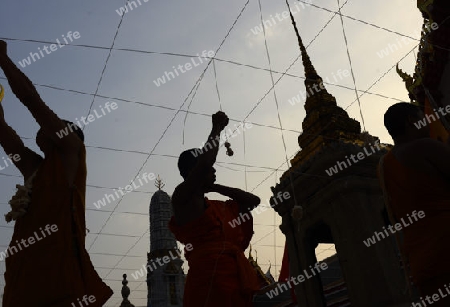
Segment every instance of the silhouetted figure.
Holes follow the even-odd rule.
[[[253,221],[250,211],[260,203],[260,199],[254,195],[236,188],[231,188],[213,183],[216,181],[214,165],[219,147],[220,133],[228,123],[228,117],[221,111],[212,116],[213,127],[201,154],[198,149],[187,150],[181,154],[178,163],[179,170],[184,182],[177,186],[173,194],[172,199],[174,214],[169,224],[171,230],[179,241],[191,247],[185,249],[189,267],[184,293],[184,307],[217,307],[252,306],[252,298],[255,291],[259,289],[256,273],[244,255],[244,251],[248,246],[253,234]],[[216,192],[232,199],[224,202],[209,200],[204,195],[209,192]]]
[[[44,158],[26,147],[15,131],[5,122],[3,109],[0,104],[0,144],[8,155],[19,159],[11,159],[24,177],[25,186],[18,186],[17,193],[10,202],[12,211],[5,216],[7,221],[16,220],[14,231],[9,248],[5,251],[6,265],[3,307],[33,306],[46,307],[66,307],[79,306],[80,302],[88,302],[90,307],[102,306],[112,296],[112,290],[101,281],[92,264],[85,248],[86,227],[85,222],[86,156],[82,131],[74,124],[60,119],[44,103],[29,79],[18,69],[7,55],[7,47],[5,42],[0,40],[0,65],[6,76],[12,90],[19,100],[26,106],[40,126],[36,139],[37,144],[44,154]],[[67,131],[66,136],[56,135],[62,131]]]
[[[380,165],[380,178],[384,180],[385,187],[389,198],[389,204],[395,219],[401,224],[404,237],[402,252],[406,255],[410,265],[411,273],[414,282],[418,287],[425,302],[429,303],[426,298],[435,294],[439,295],[439,300],[432,302],[433,306],[450,306],[449,297],[441,298],[439,292],[448,294],[445,286],[449,286],[450,276],[450,261],[448,257],[450,250],[448,243],[450,235],[450,145],[429,138],[429,129],[427,125],[418,129],[417,122],[424,120],[424,113],[417,107],[408,103],[398,103],[389,108],[384,117],[384,123],[394,141],[395,145],[391,151],[385,156]]]

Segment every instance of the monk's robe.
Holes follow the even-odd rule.
[[[186,245],[190,243],[192,248],[184,254],[189,264],[189,268],[184,291],[184,307],[243,307],[252,306],[253,294],[259,289],[256,272],[246,258],[244,252],[250,242],[253,232],[253,220],[251,214],[247,213],[249,218],[234,228],[228,223],[239,217],[239,206],[237,202],[230,200],[225,202],[209,200],[205,197],[207,208],[202,216],[182,226],[176,224],[173,216],[169,223],[169,227],[179,241]]]
[[[79,166],[73,185],[68,184],[60,154],[56,149],[47,157],[42,162],[33,181],[31,200],[27,213],[16,220],[13,237],[10,246],[17,246],[16,241],[27,240],[33,237],[35,242],[10,255],[6,259],[5,285],[3,301],[3,307],[68,307],[79,306],[77,298],[81,301],[84,295],[95,297],[95,303],[89,303],[89,307],[100,307],[112,296],[113,292],[100,278],[93,267],[85,247],[85,238],[86,234],[85,219],[86,159],[85,148],[83,145],[79,155]],[[58,230],[50,234],[44,230],[46,225],[56,225]]]
[[[424,114],[429,116],[430,119],[434,117],[437,120],[431,121],[431,119],[429,124],[430,137],[433,139],[446,143],[449,137],[450,136],[448,132],[445,128],[440,119],[442,115],[440,113],[438,114],[434,112],[432,107],[428,98],[425,99],[424,110]]]
[[[289,262],[289,255],[287,242],[285,242],[284,254],[283,255],[282,264],[278,280],[278,282],[285,282],[290,279],[291,276]],[[293,303],[297,303],[297,300],[294,287],[290,287],[291,298]]]
[[[414,282],[423,293],[431,295],[441,289],[445,292],[444,284],[450,284],[450,247],[448,243],[450,236],[450,181],[446,181],[439,177],[432,176],[407,167],[397,160],[393,153],[389,152],[385,157],[383,170],[386,189],[390,199],[390,208],[398,223],[402,217],[408,226],[403,226],[404,243],[402,249],[403,253],[407,256],[410,266],[411,273]],[[406,217],[414,211],[424,211],[426,217],[416,220],[411,217],[413,223]]]

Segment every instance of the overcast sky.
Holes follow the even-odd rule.
[[[290,20],[281,14],[288,9],[284,0],[261,0],[263,20],[267,20],[266,37],[274,80],[281,78],[275,87],[276,103],[267,58],[264,34],[256,29],[262,23],[258,0],[240,0],[218,1],[192,0],[188,2],[154,1],[145,2],[122,16],[117,12],[125,4],[125,0],[71,1],[65,0],[23,1],[3,0],[0,12],[0,39],[7,39],[10,57],[35,84],[44,101],[62,118],[77,121],[95,111],[102,116],[85,126],[88,170],[86,204],[86,221],[91,233],[87,237],[87,248],[100,275],[116,292],[106,306],[118,306],[120,302],[121,277],[124,272],[129,276],[132,304],[146,306],[147,289],[144,279],[134,280],[130,275],[145,265],[149,244],[149,205],[152,194],[156,189],[153,181],[126,195],[120,202],[114,201],[97,210],[94,204],[116,188],[123,188],[135,178],[146,172],[160,175],[166,185],[164,189],[170,194],[181,181],[176,165],[176,157],[185,149],[202,146],[211,128],[211,115],[221,107],[231,119],[229,127],[234,128],[243,120],[254,125],[240,134],[230,140],[235,156],[227,157],[223,148],[218,155],[217,179],[219,183],[251,191],[260,197],[265,205],[271,194],[270,189],[287,168],[285,161],[299,151],[297,140],[305,113],[303,106],[304,99],[293,105],[288,101],[304,90],[302,61],[297,61],[289,70],[287,75],[281,76],[299,55],[299,48]],[[312,0],[312,6],[302,6],[298,1],[290,1],[304,42],[319,74],[331,84],[324,85],[351,117],[365,124],[365,130],[379,137],[383,143],[393,143],[383,126],[382,117],[388,106],[408,98],[403,83],[392,68],[398,62],[407,73],[413,71],[421,21],[415,2],[403,0],[345,1]],[[278,227],[281,219],[271,209],[255,217],[255,232],[252,243],[258,254],[258,261],[265,272],[272,262],[272,273],[277,277],[285,240]],[[14,96],[0,71],[0,83],[5,86],[4,110],[7,122],[23,137],[27,146],[38,151],[34,140],[38,127],[33,118]],[[22,180],[17,170],[12,166],[0,171],[0,212],[1,216],[10,210],[7,203]],[[1,221],[0,250],[7,249],[12,233],[11,225]],[[46,47],[49,54],[42,51],[44,55],[22,68],[19,63]],[[68,39],[68,31],[77,32],[67,46],[50,49],[50,44]],[[215,67],[196,56],[217,51]],[[343,3],[342,16],[352,67],[348,57],[341,20],[335,12]],[[319,260],[334,253],[323,246],[317,251]],[[106,102],[117,103],[117,108],[108,112],[105,107]],[[6,154],[0,148],[0,162]],[[156,84],[164,75],[166,83]],[[356,100],[355,82],[361,108]],[[177,69],[178,65],[183,65],[184,71]],[[2,261],[0,271],[5,272]]]

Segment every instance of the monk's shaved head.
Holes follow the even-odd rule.
[[[410,103],[402,102],[393,105],[388,109],[384,115],[384,124],[390,135],[395,139],[406,134],[406,127],[411,120],[412,119],[419,120],[421,116],[422,112],[420,108]]]
[[[178,160],[178,168],[182,177],[185,179],[187,178],[189,174],[195,166],[197,164],[200,152],[199,149],[195,148],[197,149],[190,149],[183,152],[181,154]]]

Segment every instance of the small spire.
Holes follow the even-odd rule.
[[[298,38],[301,53],[302,57],[302,61],[304,66],[305,72],[305,77],[308,79],[316,81],[319,77],[320,78],[317,73],[314,66],[313,65],[301,38],[299,35]],[[297,28],[296,30],[296,31],[298,35]]]
[[[128,299],[128,298],[130,294],[130,290],[128,286],[127,285],[128,283],[127,278],[127,274],[123,274],[123,279],[122,284],[123,286],[121,292],[123,299],[122,303],[121,303],[120,307],[135,307],[133,304],[132,305]]]
[[[302,124],[303,132],[298,138],[299,145],[302,150],[290,161],[294,167],[310,158],[321,149],[324,144],[334,142],[338,139],[348,140],[352,141],[356,140],[361,131],[360,124],[355,120],[350,118],[345,110],[337,106],[336,98],[328,92],[323,84],[323,80],[318,74],[312,63],[301,38],[292,13],[289,7],[291,20],[297,37],[300,50],[305,71],[305,76],[306,98],[304,106],[306,114]],[[288,7],[289,2],[286,0]]]
[[[302,60],[305,71],[305,78],[306,76],[305,84],[308,80],[311,81],[317,81],[319,78],[321,82],[323,80],[318,75],[311,61],[300,35],[294,18],[292,13],[290,9],[289,3],[287,2],[289,8],[291,20],[293,26],[297,37],[302,57]]]
[[[159,174],[156,180],[155,185],[158,189],[158,190],[162,190],[162,189],[165,185],[160,178]]]

